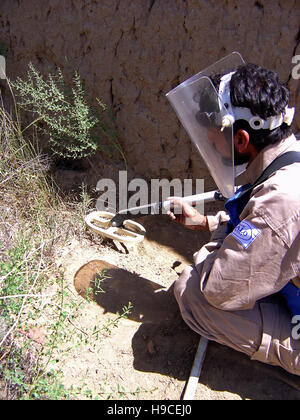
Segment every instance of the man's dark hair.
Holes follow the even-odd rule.
[[[283,112],[289,101],[289,90],[285,85],[280,83],[277,73],[274,71],[268,70],[254,64],[248,64],[240,66],[232,76],[230,83],[231,97],[231,102],[233,106],[249,108],[253,115],[257,115],[264,119],[269,117],[278,115]],[[292,129],[285,122],[279,127],[272,130],[253,130],[246,120],[239,120],[234,123],[233,128],[235,133],[240,129],[246,130],[249,134],[251,144],[259,151],[267,146],[278,142],[292,134]],[[218,90],[222,75],[218,75],[211,78]]]

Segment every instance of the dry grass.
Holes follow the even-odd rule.
[[[42,155],[38,149],[38,142],[33,123],[23,129],[16,105],[13,115],[6,111],[0,97],[0,189],[1,193],[0,208],[0,399],[56,399],[67,398],[69,395],[56,377],[50,374],[48,368],[56,341],[64,321],[62,298],[63,275],[54,264],[54,255],[66,242],[71,237],[81,238],[86,235],[83,217],[91,203],[83,187],[78,201],[63,200],[49,173],[50,163],[49,158]],[[59,290],[49,313],[49,322],[51,329],[48,333],[48,342],[35,348],[26,337],[27,326],[41,315],[41,309],[37,310],[37,303],[45,288],[52,284]],[[59,304],[60,310],[57,316],[57,309]]]

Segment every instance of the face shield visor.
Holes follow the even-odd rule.
[[[213,84],[210,78],[214,75],[228,73],[234,71],[241,65],[246,64],[239,53],[233,53],[211,66],[195,75],[172,90],[166,95],[182,124],[193,142],[208,168],[216,184],[223,196],[229,198],[234,194],[235,176],[233,134],[233,130],[232,125],[224,126],[224,118],[228,113],[227,109],[228,105],[222,101],[220,96]]]

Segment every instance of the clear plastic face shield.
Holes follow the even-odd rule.
[[[234,189],[236,172],[234,165],[234,157],[233,130],[232,125],[226,126],[221,122],[228,112],[226,106],[228,105],[222,101],[210,78],[214,75],[228,73],[234,71],[241,65],[246,64],[239,53],[233,53],[182,83],[167,94],[168,99],[176,112],[178,117],[192,140],[207,166],[216,184],[223,196],[229,198],[234,194]]]

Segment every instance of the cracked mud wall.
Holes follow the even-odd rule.
[[[7,75],[13,79],[24,74],[30,60],[44,75],[56,65],[67,71],[77,69],[85,82],[87,90],[92,97],[99,97],[114,109],[121,142],[127,156],[130,167],[138,174],[148,178],[182,177],[206,178],[211,182],[204,164],[193,147],[164,95],[176,85],[215,61],[235,50],[240,52],[248,62],[253,62],[278,71],[281,80],[288,81],[292,92],[291,103],[296,106],[297,115],[294,126],[296,132],[300,132],[300,82],[290,77],[293,68],[292,57],[300,52],[299,38],[300,34],[300,0],[216,0],[15,0],[0,0],[0,45],[7,50]]]

